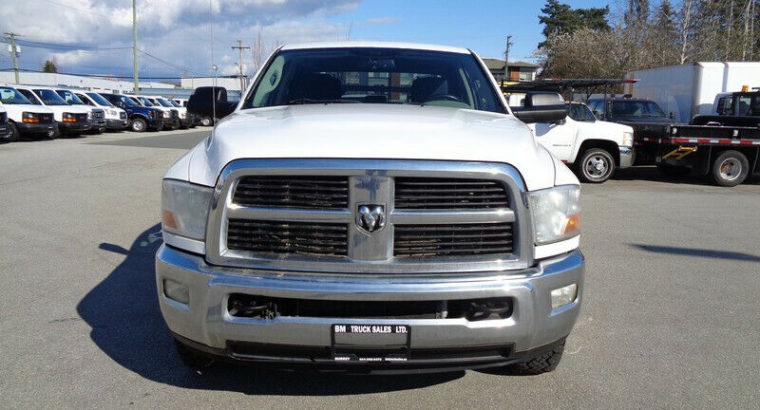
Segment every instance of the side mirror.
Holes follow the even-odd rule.
[[[525,96],[524,106],[513,110],[513,114],[522,121],[526,123],[556,123],[563,120],[567,117],[569,109],[563,98],[559,93],[545,92],[539,93],[530,93]]]
[[[210,87],[200,87],[196,88],[188,100],[187,107],[188,112],[202,117],[221,118],[226,116],[234,111],[236,104],[228,102],[226,89],[222,87]]]

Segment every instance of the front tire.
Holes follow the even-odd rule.
[[[211,126],[213,122],[211,118],[209,117],[202,117],[200,121],[200,124],[203,126]]]
[[[615,162],[611,154],[606,150],[599,148],[592,148],[587,150],[583,153],[577,166],[577,171],[579,178],[582,182],[593,183],[601,183],[606,181],[613,175],[615,168]]]
[[[19,140],[20,138],[20,132],[14,122],[9,122],[8,124],[11,131],[10,137],[9,137],[8,141],[10,142],[14,142]]]
[[[745,155],[735,150],[729,150],[721,153],[713,162],[711,169],[711,176],[713,180],[717,185],[725,187],[732,187],[741,184],[747,177],[749,170],[749,162]]]
[[[522,375],[536,375],[553,371],[557,367],[561,360],[563,354],[565,343],[564,337],[550,346],[549,349],[538,355],[534,356],[523,362],[507,366],[505,369],[509,374]]]
[[[130,121],[130,130],[134,132],[144,132],[147,128],[147,123],[144,119],[138,117],[134,118]]]

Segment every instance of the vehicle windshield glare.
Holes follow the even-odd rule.
[[[70,104],[77,104],[81,105],[85,104],[82,100],[75,95],[75,94],[68,90],[56,90],[56,91],[64,100],[66,102]]]
[[[592,122],[596,121],[596,118],[589,108],[584,104],[580,104],[574,103],[570,104],[568,113],[569,117],[576,121],[583,122]]]
[[[657,104],[651,101],[613,101],[609,103],[609,111],[612,116],[619,117],[666,117],[665,113],[660,108]]]
[[[174,100],[170,100],[169,103],[174,107],[182,107],[182,105],[181,105],[175,101]]]
[[[158,98],[154,99],[163,106],[166,107],[173,107],[173,105],[169,103],[169,102],[162,98],[158,97]]]
[[[16,89],[7,87],[0,87],[0,101],[4,104],[32,104],[29,100],[17,91]]]
[[[144,106],[150,107],[154,106],[154,104],[150,102],[151,101],[144,97],[137,97],[139,101],[143,103]]]
[[[99,105],[104,106],[114,106],[111,103],[99,94],[92,92],[91,93],[87,93],[85,94]]]
[[[328,49],[286,50],[279,53],[270,61],[265,71],[243,104],[243,108],[252,108],[298,104],[355,103],[433,105],[504,113],[504,109],[491,83],[473,55],[438,51],[376,48],[335,48]]]
[[[38,97],[42,100],[45,105],[69,105],[59,94],[52,90],[46,89],[35,89],[34,91]]]
[[[139,105],[134,101],[130,98],[125,96],[118,96],[119,101],[123,103],[125,106],[132,107],[139,107]]]

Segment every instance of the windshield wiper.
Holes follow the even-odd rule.
[[[359,101],[352,100],[336,99],[319,100],[307,98],[300,98],[298,99],[291,100],[286,103],[286,105],[309,104],[319,104],[340,103],[359,103]]]

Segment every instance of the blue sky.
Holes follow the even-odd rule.
[[[511,34],[513,44],[510,54],[510,62],[515,59],[529,61],[538,43],[543,40],[542,30],[543,26],[539,24],[538,17],[545,1],[532,0],[430,1],[371,0],[362,2],[353,12],[332,16],[334,21],[350,24],[353,20],[352,38],[363,39],[419,42],[441,44],[471,48],[484,58],[504,58],[505,35]],[[604,1],[578,0],[563,0],[574,8],[603,7],[609,3]],[[369,25],[359,23],[370,18],[385,17],[396,20],[386,25]]]
[[[509,60],[531,61],[533,52],[542,38],[538,16],[545,2],[537,0],[475,0],[469,1],[431,0],[137,0],[139,65],[140,76],[203,76],[211,74],[212,58],[210,14],[213,9],[214,61],[223,76],[237,73],[238,53],[230,48],[240,38],[244,45],[253,45],[260,37],[264,57],[280,44],[351,39],[421,42],[467,47],[488,58],[503,58],[506,34],[511,34],[513,43]],[[61,72],[129,76],[132,72],[132,0],[1,0],[0,5],[0,32],[11,31],[21,34],[22,46],[21,69],[40,70],[46,59],[55,59]],[[248,50],[243,57],[244,72],[251,75],[263,59]],[[607,2],[587,0],[564,0],[573,7],[603,7]],[[4,44],[0,53],[0,69],[11,68],[10,55]]]

